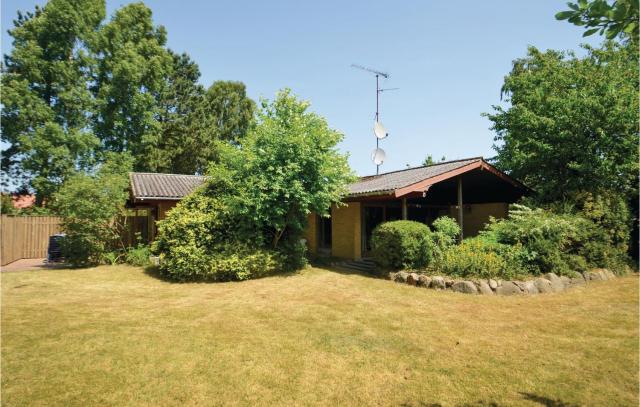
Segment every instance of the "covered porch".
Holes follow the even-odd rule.
[[[477,235],[491,217],[502,218],[507,216],[508,205],[519,199],[529,191],[523,184],[496,169],[481,158],[439,163],[431,166],[415,168],[363,178],[350,186],[351,195],[343,202],[347,205],[332,207],[330,218],[310,217],[307,238],[309,249],[312,253],[350,259],[356,259],[367,256],[371,249],[371,235],[376,226],[383,222],[403,219],[421,222],[430,226],[438,217],[449,216],[457,220],[462,230],[462,238]]]

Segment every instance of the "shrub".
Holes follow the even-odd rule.
[[[285,268],[287,260],[292,261],[291,257],[283,256],[276,251],[263,249],[264,244],[257,237],[253,242],[249,237],[256,236],[255,231],[248,230],[247,222],[233,214],[228,204],[228,196],[223,193],[216,194],[215,190],[222,192],[227,184],[218,180],[207,185],[207,191],[197,191],[187,197],[173,209],[163,221],[158,222],[158,236],[152,247],[152,251],[160,254],[160,264],[159,269],[162,275],[176,281],[217,281],[242,280],[264,276]]]
[[[498,243],[479,237],[465,239],[460,245],[455,245],[450,247],[443,252],[442,260],[439,263],[439,271],[451,276],[464,277],[495,278],[510,279],[521,273],[519,269],[521,265],[518,250],[514,247]]]
[[[63,217],[62,228],[66,235],[61,244],[62,254],[69,263],[76,266],[85,266],[98,264],[104,261],[106,253],[115,251],[122,252],[124,247],[121,237],[122,226],[119,222],[120,217],[123,213],[127,195],[128,179],[127,174],[132,162],[130,156],[123,154],[108,154],[107,159],[98,169],[94,175],[79,173],[71,177],[64,183],[55,197],[55,206],[59,214]]]
[[[151,251],[149,246],[143,244],[139,244],[135,247],[131,247],[127,249],[125,256],[125,263],[135,266],[146,266],[150,264],[149,258],[151,255]]]
[[[374,230],[372,236],[372,253],[375,260],[380,266],[386,269],[399,269],[404,268],[415,269],[427,267],[432,261],[435,248],[429,227],[421,223],[413,221],[400,220],[380,224]]]
[[[437,250],[434,253],[434,257],[437,262],[441,260],[443,255],[444,251],[456,243],[457,239],[460,234],[460,228],[457,222],[452,217],[443,216],[435,220],[432,225],[434,230],[432,237]]]

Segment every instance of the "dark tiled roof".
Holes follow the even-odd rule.
[[[354,196],[388,192],[390,193],[396,190],[445,173],[478,161],[482,161],[482,157],[471,158],[434,164],[432,165],[391,172],[378,175],[363,177],[358,181],[349,186],[349,195]]]
[[[179,200],[201,185],[205,180],[204,176],[174,174],[150,173],[137,173],[133,172],[129,174],[132,195],[135,200],[147,199],[154,200]]]

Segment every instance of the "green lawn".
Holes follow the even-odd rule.
[[[635,275],[562,293],[525,297],[485,297],[427,290],[353,274],[343,274],[322,269],[309,269],[298,274],[237,283],[205,284],[173,284],[159,280],[134,267],[103,267],[92,269],[2,273],[2,404],[6,406],[99,405],[377,405],[555,405],[638,405],[638,279]]]

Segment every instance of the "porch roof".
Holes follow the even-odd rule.
[[[415,192],[422,192],[428,190],[431,185],[476,169],[487,170],[500,178],[516,187],[527,190],[528,188],[515,179],[500,171],[488,163],[481,156],[472,158],[443,162],[430,165],[389,172],[378,175],[361,177],[359,181],[349,185],[349,197],[353,198],[365,196],[386,195],[392,195],[399,197]]]

